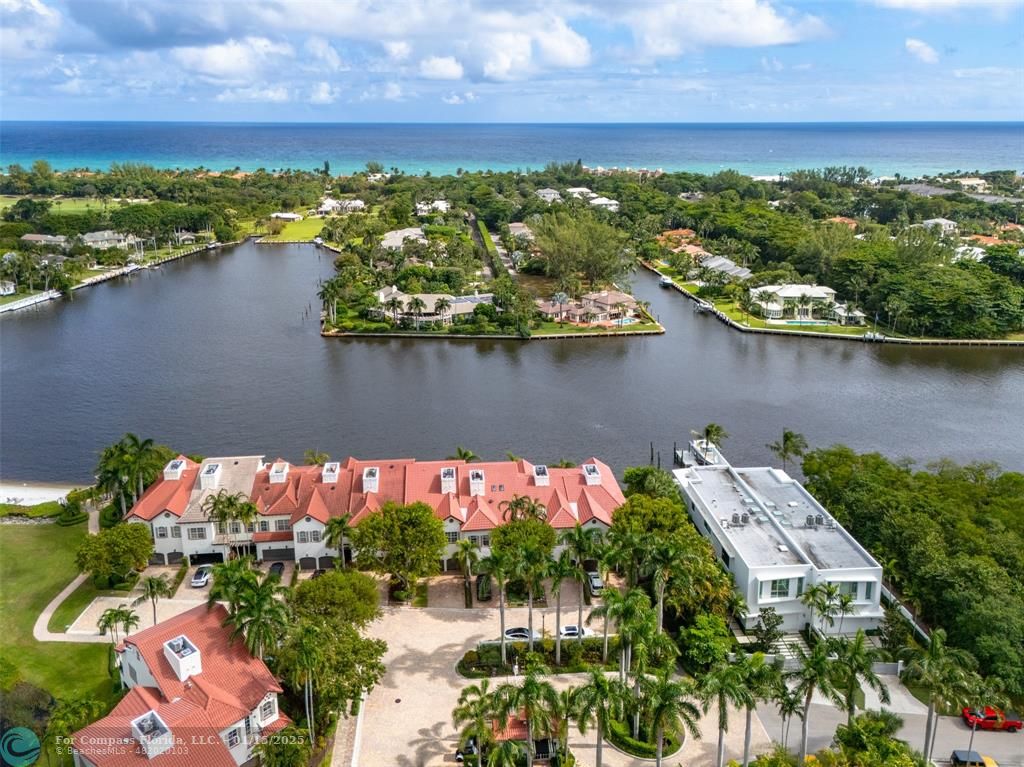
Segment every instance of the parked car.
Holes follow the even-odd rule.
[[[954,750],[951,755],[950,760],[953,767],[999,767],[997,762],[989,756],[982,755],[975,751],[959,750]]]
[[[505,639],[515,641],[529,641],[530,637],[529,629],[525,627],[512,627],[505,630]],[[541,633],[535,630],[533,634],[534,641],[542,639]]]
[[[210,582],[212,575],[212,566],[208,565],[201,565],[197,569],[192,578],[190,584],[194,588],[201,588],[207,586]]]
[[[993,707],[973,708],[967,707],[962,710],[963,720],[968,727],[984,730],[1004,730],[1010,732],[1016,732],[1024,728],[1020,715],[1014,712],[1005,712],[998,708]]]
[[[476,581],[476,595],[478,601],[488,601],[492,598],[491,577],[488,573],[482,573],[477,576]]]
[[[586,572],[587,578],[587,585],[592,595],[598,595],[604,590],[604,583],[599,573],[594,571]]]
[[[561,628],[561,634],[562,638],[573,638],[593,636],[593,631],[585,627],[580,627],[576,625],[566,625]]]
[[[278,561],[271,564],[269,570],[269,574],[275,575],[279,578],[283,576],[285,566],[283,562]]]

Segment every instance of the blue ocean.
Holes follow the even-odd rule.
[[[333,173],[355,172],[371,160],[413,174],[446,174],[458,170],[535,170],[551,162],[581,161],[588,166],[644,167],[710,173],[729,168],[753,175],[779,174],[796,169],[841,165],[865,166],[875,174],[915,176],[960,170],[1024,169],[1024,122],[998,123],[615,124],[327,124],[85,122],[0,122],[0,166],[46,159],[57,169],[83,168],[106,169],[111,163],[138,162],[166,168],[314,169],[329,161]]]

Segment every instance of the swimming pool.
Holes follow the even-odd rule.
[[[817,326],[824,326],[829,324],[823,321],[809,320],[788,320],[783,324],[792,325]]]

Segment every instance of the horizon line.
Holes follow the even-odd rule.
[[[991,125],[1024,126],[1024,120],[808,120],[774,121],[601,121],[569,122],[542,121],[425,121],[352,120],[348,121],[318,120],[296,121],[252,120],[176,120],[62,118],[58,119],[0,119],[0,124],[37,124],[46,123],[69,124],[77,123],[114,124],[245,125],[286,125],[290,126],[319,125],[353,126],[360,125],[457,126],[566,126],[577,127],[600,126],[753,126],[808,125]]]

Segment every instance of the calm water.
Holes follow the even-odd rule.
[[[320,168],[326,159],[335,173],[362,169],[370,159],[412,173],[453,173],[457,168],[498,170],[540,168],[549,162],[582,160],[587,165],[650,167],[711,173],[728,167],[750,174],[775,174],[795,169],[839,165],[864,165],[878,174],[922,175],[954,170],[1024,169],[1024,123],[927,123],[531,125],[527,124],[272,124],[72,122],[4,122],[0,124],[0,164],[28,163],[43,157],[60,169],[79,167],[107,168],[111,162],[139,162],[167,168]]]
[[[1005,467],[1024,468],[1024,354],[1016,350],[901,349],[867,344],[745,336],[693,311],[685,298],[660,289],[647,272],[635,275],[634,292],[650,302],[669,332],[661,337],[551,342],[364,340],[321,339],[315,321],[305,315],[319,278],[332,272],[330,262],[310,246],[246,246],[202,255],[78,292],[76,300],[0,317],[0,468],[5,479],[86,481],[99,449],[130,429],[186,451],[208,455],[265,453],[298,461],[310,446],[338,456],[443,458],[461,444],[493,460],[511,451],[540,462],[600,456],[618,470],[647,460],[652,440],[668,464],[673,440],[684,439],[688,429],[716,420],[732,432],[725,449],[737,462],[764,463],[771,459],[765,447],[785,426],[803,432],[813,446],[842,441],[854,447],[929,460],[943,456],[1000,461]]]

